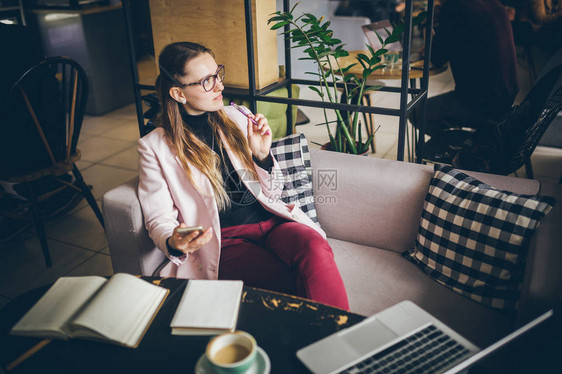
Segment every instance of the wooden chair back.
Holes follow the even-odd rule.
[[[7,132],[14,135],[10,141],[14,144],[15,163],[17,168],[12,168],[12,175],[29,174],[47,168],[52,168],[51,173],[58,175],[69,171],[73,163],[80,158],[77,146],[86,106],[89,87],[86,73],[78,63],[68,57],[49,57],[27,70],[14,84],[10,90],[8,99],[13,110],[12,122],[8,125],[20,127]]]

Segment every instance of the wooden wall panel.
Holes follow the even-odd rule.
[[[248,88],[248,74],[244,6],[244,0],[150,0],[150,7],[155,53],[157,58],[163,48],[170,43],[180,41],[188,41],[200,43],[213,50],[217,63],[226,65],[226,77],[225,84],[230,87]],[[270,31],[267,22],[270,14],[276,11],[276,0],[252,0],[255,61],[256,71],[256,88],[263,88],[277,81],[279,74],[277,58],[277,36],[275,31]]]

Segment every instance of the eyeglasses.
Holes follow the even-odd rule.
[[[201,85],[206,92],[213,90],[216,84],[217,80],[223,82],[225,75],[225,69],[224,65],[218,65],[218,69],[214,75],[210,75],[201,80],[202,81],[182,85],[180,86],[184,87],[196,85]]]

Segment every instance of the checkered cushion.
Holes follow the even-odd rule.
[[[271,150],[281,169],[284,186],[281,198],[284,202],[298,205],[314,222],[318,223],[317,215],[313,199],[312,180],[312,173],[309,150],[307,141],[304,135],[300,133],[288,136],[274,141],[271,147]]]
[[[522,195],[497,190],[451,167],[436,165],[434,174],[425,201],[415,247],[412,252],[403,252],[404,256],[419,266],[425,273],[454,291],[480,303],[499,309],[517,309],[529,242],[540,221],[549,211],[555,202],[554,198]]]

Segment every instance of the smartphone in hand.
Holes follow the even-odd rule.
[[[187,227],[177,228],[176,231],[177,232],[181,234],[187,234],[191,233],[195,231],[204,231],[203,227],[201,226],[194,226],[190,227]]]

